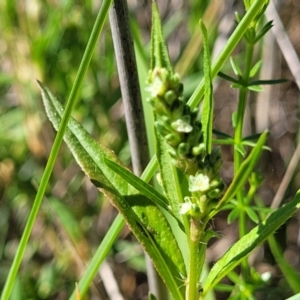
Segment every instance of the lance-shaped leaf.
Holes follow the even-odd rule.
[[[164,209],[166,214],[168,213],[175,218],[177,222],[179,227],[184,231],[182,224],[181,217],[178,212],[178,206],[176,212],[176,216],[173,208],[169,204],[167,199],[153,187],[141,179],[125,168],[118,164],[114,162],[109,160],[105,160],[106,164],[115,172],[119,175],[127,182],[144,196],[155,204],[158,205]],[[174,197],[177,197],[176,191],[173,191]],[[170,203],[174,204],[174,201],[170,202]],[[168,175],[173,175],[168,173]]]
[[[184,202],[183,197],[181,193],[181,187],[179,181],[177,170],[172,163],[171,158],[168,152],[171,148],[167,144],[162,136],[156,131],[155,133],[156,139],[156,154],[158,161],[162,188],[169,202],[169,204],[176,218],[182,221],[183,217],[179,212],[180,204]]]
[[[151,42],[151,50],[150,65],[150,69],[152,70],[156,67],[162,68],[166,68],[169,72],[173,72],[169,56],[168,50],[163,37],[160,18],[158,9],[156,4],[153,0],[152,9],[152,19]]]
[[[213,121],[213,95],[212,86],[211,65],[210,54],[209,50],[208,41],[207,31],[202,21],[200,21],[200,25],[203,37],[204,62],[204,69],[205,91],[203,105],[202,117],[201,118],[203,134],[205,147],[208,154],[210,154],[212,149],[212,133],[213,127],[212,129]]]
[[[203,296],[209,292],[214,286],[246,257],[258,246],[261,244],[283,224],[293,215],[300,206],[300,193],[299,190],[294,199],[290,202],[271,214],[268,218],[259,225],[252,229],[248,234],[244,236],[228,250],[220,260],[214,265],[207,278],[204,284],[203,289]]]
[[[70,149],[76,160],[83,170],[119,211],[123,216],[130,228],[151,258],[159,273],[165,282],[174,299],[183,299],[184,291],[180,277],[185,275],[186,272],[184,262],[176,240],[166,219],[158,207],[145,197],[128,185],[126,181],[106,165],[105,161],[109,160],[116,163],[120,163],[112,151],[97,143],[86,131],[79,123],[71,118],[64,139]],[[61,120],[63,109],[61,105],[48,89],[40,83],[43,99],[47,114],[56,129],[57,129]]]

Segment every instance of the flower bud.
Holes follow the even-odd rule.
[[[176,93],[172,90],[170,90],[166,92],[164,96],[164,100],[165,100],[167,104],[171,106],[177,98],[177,97]]]
[[[163,77],[164,77],[164,73],[157,68],[150,73],[149,74],[149,78],[148,80],[149,86],[145,89],[150,92],[152,97],[163,96],[167,90],[167,86],[166,82]]]
[[[200,173],[195,176],[189,176],[189,191],[191,192],[195,192],[200,191],[198,192],[203,192],[207,191],[210,187],[210,179],[206,174]]]
[[[174,73],[171,77],[170,75],[170,80],[172,83],[172,87],[175,87],[179,85],[183,85],[182,84],[180,81],[180,75],[178,73]]]
[[[192,148],[192,154],[195,156],[204,156],[206,152],[205,145],[206,144],[202,143]]]
[[[180,143],[177,149],[177,153],[181,156],[185,156],[189,153],[190,149],[190,145],[186,143]]]
[[[189,215],[193,217],[197,217],[197,218],[201,216],[201,212],[199,206],[196,204],[191,202],[190,198],[189,197],[185,197],[185,203],[181,203],[179,206],[179,213],[183,215]]]

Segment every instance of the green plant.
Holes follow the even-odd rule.
[[[258,70],[259,64],[252,65],[252,57],[254,46],[272,26],[268,22],[259,32],[257,29],[267,3],[262,1],[245,2],[247,13],[242,19],[238,17],[239,25],[216,62],[211,66],[206,29],[201,22],[204,44],[204,80],[199,85],[188,102],[182,97],[183,87],[178,75],[173,71],[163,37],[157,7],[153,5],[152,41],[150,70],[148,79],[149,103],[154,107],[155,119],[156,155],[140,178],[134,175],[121,164],[115,155],[92,139],[79,123],[69,118],[90,60],[96,40],[102,28],[111,1],[104,1],[98,18],[65,110],[48,89],[43,84],[39,83],[48,117],[58,132],[34,206],[5,288],[2,295],[2,299],[7,299],[14,281],[54,163],[63,137],[80,166],[98,188],[117,208],[139,241],[152,259],[155,266],[174,299],[204,299],[220,280],[227,275],[238,286],[247,287],[234,295],[239,299],[248,299],[253,296],[256,286],[255,277],[245,260],[250,252],[271,236],[298,208],[300,200],[298,193],[293,201],[276,211],[259,223],[260,215],[249,205],[261,181],[253,172],[255,166],[262,153],[267,136],[267,132],[252,137],[244,138],[242,132],[247,94],[249,89],[259,91],[258,85],[277,83],[282,81],[250,81]],[[213,267],[206,278],[202,278],[207,244],[212,237],[217,237],[217,234],[208,228],[208,222],[218,213],[225,209],[232,209],[228,219],[232,220],[239,217],[240,239]],[[233,87],[239,89],[239,104],[237,112],[233,117],[234,137],[216,132],[222,139],[213,139],[213,109],[212,80],[217,74],[233,83]],[[79,283],[79,289],[82,295],[86,292],[92,279],[124,222],[122,218],[118,217],[94,257],[83,278]],[[235,175],[227,190],[219,174],[222,164],[221,149],[213,146],[213,141],[217,144],[234,145]],[[231,62],[237,79],[219,72],[224,62],[230,55],[236,45],[244,36],[247,42],[246,61],[243,73],[232,58]],[[180,241],[174,231],[175,226],[185,234],[189,254],[187,260],[184,259]],[[158,168],[163,193],[159,192],[148,183]],[[246,216],[259,224],[247,234],[246,228]],[[201,123],[198,118],[197,107],[204,95]],[[242,270],[242,279],[233,270],[240,263]],[[247,191],[244,187],[248,181],[250,186]],[[247,147],[253,148],[247,156]]]

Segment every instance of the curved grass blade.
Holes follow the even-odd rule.
[[[207,293],[223,278],[246,257],[259,245],[261,244],[283,224],[293,215],[300,206],[300,191],[298,191],[294,199],[290,202],[271,214],[268,218],[259,225],[252,229],[248,234],[244,236],[228,250],[225,254],[213,267],[209,274],[203,287],[203,297]]]
[[[180,276],[185,276],[185,267],[183,259],[175,238],[167,221],[159,208],[148,199],[129,186],[129,184],[107,166],[104,160],[110,160],[116,163],[120,162],[111,150],[107,149],[93,140],[79,123],[71,118],[64,139],[74,156],[76,160],[87,175],[97,184],[99,188],[119,211],[123,216],[129,226],[137,238],[151,258],[160,275],[165,282],[168,288],[175,299],[183,299],[184,291],[184,287],[178,288],[183,285],[180,280]],[[47,88],[41,85],[43,99],[47,114],[54,127],[58,128],[63,112],[63,108],[57,100]]]

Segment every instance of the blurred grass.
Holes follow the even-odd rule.
[[[4,283],[15,251],[30,210],[54,137],[54,132],[45,115],[35,79],[45,82],[64,104],[72,85],[95,18],[98,6],[95,1],[77,1],[73,0],[57,1],[0,1],[0,196],[0,292]],[[85,177],[77,166],[67,148],[63,146],[48,187],[47,197],[42,205],[11,299],[66,299],[72,293],[84,267],[107,230],[115,215],[114,211]],[[109,26],[106,25],[91,63],[78,104],[73,115],[97,139],[115,151],[126,164],[130,163],[126,129],[123,117],[118,78]],[[202,77],[201,42],[196,35],[199,18],[216,8],[216,19],[227,11],[219,1],[160,1],[172,59],[181,70],[185,84],[185,95],[190,96]],[[286,124],[278,117],[271,126],[271,136],[270,143],[273,148],[272,154],[267,154],[260,167],[266,178],[266,182],[262,188],[259,197],[269,204],[284,173],[285,165],[293,151],[298,131],[293,122],[297,113],[299,96],[291,82],[282,87],[278,115],[287,117]],[[144,1],[139,2],[129,1],[135,30],[135,39],[141,41],[137,46],[138,64],[141,77],[142,93],[145,100],[144,85],[148,64],[145,44],[149,36],[150,12],[148,4]],[[134,287],[141,292],[145,287],[145,278],[139,273],[133,273],[123,261],[127,261],[140,272],[144,269],[140,260],[133,261],[128,249],[128,242],[135,244],[125,228],[122,234],[123,243],[119,241],[112,250],[129,275],[122,274],[117,263],[114,267],[120,282],[136,280]],[[216,92],[216,107],[215,126],[230,134],[231,113],[235,106],[235,93],[222,82]],[[297,256],[298,245],[294,239],[285,232],[277,238],[285,241],[287,254]],[[225,146],[224,151],[225,164],[224,173],[225,180],[230,181],[232,161],[231,152]],[[213,27],[209,27],[211,48],[214,48],[220,36],[220,24],[212,22]],[[125,284],[120,288],[127,299],[143,299],[137,293]],[[300,185],[300,178],[297,172],[285,198],[291,196]],[[222,229],[222,217],[214,222],[218,231]],[[288,3],[282,15],[288,15],[287,10],[297,10]],[[152,114],[146,104],[144,110],[151,122]],[[284,78],[290,76],[283,63]],[[274,264],[271,259],[265,258],[265,263]],[[194,45],[194,51],[185,50]],[[230,32],[231,23],[225,27]],[[235,18],[230,10],[230,19]],[[289,95],[288,103],[284,93]],[[152,152],[155,144],[151,141]],[[299,272],[299,262],[295,266]],[[286,26],[290,23],[287,17]],[[229,7],[233,1],[228,1]]]
[[[0,133],[1,214],[0,290],[2,289],[14,253],[29,212],[53,141],[54,133],[49,123],[47,123],[36,84],[35,78],[48,83],[63,102],[69,93],[97,12],[90,1],[33,2],[7,1],[0,4],[0,29],[3,34],[0,38],[1,60],[0,90],[2,95],[0,109],[1,128]],[[48,195],[53,195],[51,202],[44,201],[27,250],[12,299],[43,299],[47,298],[64,299],[71,294],[83,268],[82,262],[89,260],[92,251],[98,244],[103,228],[97,228],[99,213],[103,200],[79,170],[69,152],[63,149],[57,162],[48,189]],[[123,160],[129,161],[125,128],[122,116],[117,108],[113,109],[119,99],[120,95],[109,28],[107,26],[99,44],[81,94],[81,100],[74,114],[92,134],[117,152],[123,150]]]

